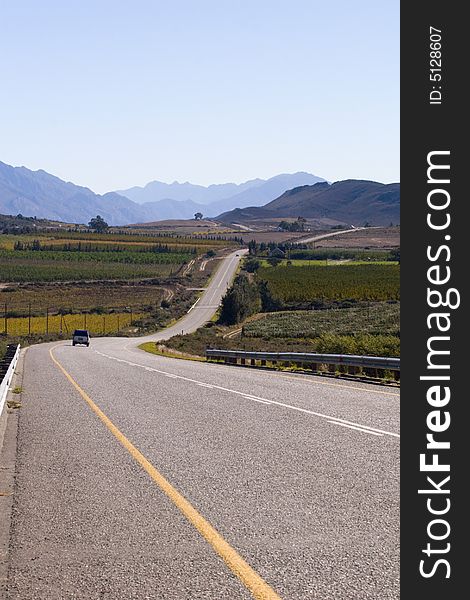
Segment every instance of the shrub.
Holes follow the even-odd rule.
[[[239,275],[235,280],[233,285],[222,300],[221,312],[219,322],[224,324],[231,325],[241,322],[249,316],[259,311],[261,307],[260,297],[257,285],[250,283],[247,277],[243,275]]]

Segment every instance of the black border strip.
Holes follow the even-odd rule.
[[[459,598],[458,589],[466,589],[466,565],[464,507],[467,503],[464,491],[466,479],[465,457],[470,454],[470,436],[467,432],[466,410],[469,402],[465,373],[469,368],[465,340],[470,327],[465,317],[466,294],[463,288],[469,271],[465,240],[470,234],[466,195],[463,189],[466,153],[463,147],[468,120],[463,108],[465,97],[462,86],[468,75],[459,57],[469,36],[464,30],[465,20],[458,3],[431,1],[401,4],[401,151],[402,321],[401,389],[402,393],[401,488],[401,599]],[[455,288],[460,295],[460,306],[454,309],[445,307],[431,308],[427,297],[427,288],[438,290],[445,296],[448,289]],[[450,442],[450,449],[426,449],[428,429],[427,416],[436,409],[440,416],[429,417],[433,427],[450,417],[450,427],[439,433],[434,433],[434,439]],[[447,405],[431,406],[426,395],[431,386],[438,386],[441,396],[448,385],[451,396]],[[428,465],[433,459],[432,454],[437,452],[439,464],[450,464],[450,472],[420,470],[420,455],[424,452]],[[448,313],[450,325],[449,332],[438,332],[436,318],[426,319],[434,312]],[[432,54],[431,42],[439,40],[437,35],[430,39],[430,26],[442,31],[440,55]],[[429,337],[441,335],[451,339],[431,341],[431,348],[449,350],[451,354],[428,356]],[[429,212],[435,224],[444,223],[448,212],[451,221],[446,229],[433,229],[427,222]],[[432,169],[428,183],[428,160],[450,166],[450,170]],[[434,189],[430,202],[445,204],[449,196],[449,206],[441,211],[428,206],[428,194]],[[428,277],[442,277],[450,272],[448,283],[430,284]],[[451,380],[420,380],[420,376],[449,376]],[[429,367],[428,358],[433,364],[450,365],[449,369]],[[440,515],[429,513],[429,507],[436,511],[448,510]],[[426,489],[436,492],[419,494],[418,489]],[[456,303],[457,292],[451,293],[451,302]],[[428,532],[443,539],[433,541]],[[428,269],[436,264],[439,268],[429,273]],[[432,260],[427,256],[428,246],[432,257],[439,257]],[[449,154],[430,154],[447,150]],[[441,326],[449,322],[443,316]],[[430,62],[438,56],[441,62]],[[433,478],[434,486],[426,477]]]

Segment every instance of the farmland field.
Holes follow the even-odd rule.
[[[89,310],[102,312],[103,308],[111,307],[115,309],[130,306],[142,306],[159,304],[163,299],[172,297],[176,291],[181,296],[181,292],[176,284],[170,284],[158,285],[153,283],[137,282],[116,282],[110,283],[97,281],[84,283],[59,283],[25,284],[13,285],[0,289],[0,311],[3,311],[6,305],[8,313],[19,314],[26,314],[31,307],[32,314],[43,314],[46,309],[57,310],[66,309],[70,312]]]
[[[99,234],[88,231],[65,230],[55,230],[30,234],[0,234],[0,282],[26,282],[112,280],[134,280],[172,276],[179,272],[184,265],[208,253],[238,245],[239,241],[221,236],[183,235],[117,231]]]
[[[226,247],[238,244],[235,235],[222,236],[218,235],[188,235],[165,232],[159,233],[144,231],[136,231],[110,230],[105,233],[98,233],[90,231],[67,230],[62,229],[56,230],[41,231],[25,234],[1,234],[0,239],[0,248],[13,248],[15,241],[30,241],[37,239],[42,242],[55,242],[60,243],[75,240],[79,241],[111,243],[121,242],[125,244],[135,243],[140,244],[174,244],[192,246]]]
[[[117,280],[122,279],[127,280],[145,278],[167,277],[174,273],[181,265],[167,264],[129,264],[116,262],[78,261],[70,261],[42,260],[14,258],[13,260],[3,260],[0,266],[0,282],[68,281],[105,280]]]
[[[260,314],[250,318],[242,324],[231,328],[212,324],[186,336],[178,335],[165,342],[165,346],[170,349],[195,355],[204,356],[206,347],[225,349],[238,349],[251,351],[278,352],[311,352],[384,356],[400,356],[399,315],[399,303],[391,304],[378,303],[350,309],[303,311],[290,311],[274,313]]]
[[[336,266],[346,264],[348,264],[348,266],[370,264],[370,261],[358,259],[357,260],[345,259],[346,260],[338,259],[332,259],[334,260],[316,258],[308,259],[300,259],[292,258],[290,259],[281,259],[281,262],[277,265],[278,267],[295,266],[303,266],[307,267],[312,266]],[[381,260],[375,260],[372,262],[376,265],[387,265],[391,264],[391,261]],[[260,262],[261,266],[265,267],[269,267],[269,259],[261,259]],[[392,264],[398,264],[397,262]]]
[[[358,230],[351,230],[339,236],[333,237],[325,238],[316,242],[316,247],[332,248],[340,246],[350,248],[363,248],[367,249],[374,248],[395,248],[400,246],[400,226],[393,226],[391,227],[374,227]]]
[[[217,235],[200,235],[111,230],[102,234],[79,230],[52,229],[25,233],[7,233],[0,235],[0,333],[3,342],[27,338],[30,342],[66,336],[75,328],[89,328],[94,336],[119,332],[130,335],[155,331],[184,314],[195,300],[197,295],[193,289],[204,286],[218,260],[209,260],[224,254],[225,250],[239,245],[239,241]]]
[[[300,260],[347,260],[378,261],[388,261],[394,258],[391,250],[345,248],[318,248],[314,249],[308,248],[298,248],[294,247],[289,250],[289,258]]]
[[[68,336],[76,329],[88,329],[92,335],[105,335],[111,333],[116,333],[128,327],[135,321],[141,319],[144,315],[141,313],[129,314],[131,313],[93,314],[86,314],[79,314],[55,315],[43,316],[23,317],[9,318],[7,321],[7,333],[0,323],[0,333],[6,333],[10,336],[19,337],[33,335],[61,334]]]
[[[252,315],[244,321],[227,328],[222,323],[212,324],[186,336],[176,336],[164,344],[171,350],[203,356],[207,347],[273,352],[312,352],[382,356],[400,356],[400,345],[399,264],[389,261],[349,261],[341,264],[324,261],[302,261],[289,265],[284,262],[277,266],[262,266],[253,273],[245,273],[251,283],[257,283],[264,312]],[[256,257],[262,265],[267,263],[261,258]],[[247,296],[238,295],[240,302]]]
[[[294,303],[307,303],[316,300],[330,300],[334,301],[351,300],[381,301],[394,300],[399,300],[399,265],[393,263],[373,264],[362,264],[347,263],[340,265],[322,265],[312,264],[308,266],[262,267],[257,271],[256,279],[260,282],[265,282],[272,297],[285,304]]]
[[[31,260],[41,262],[41,261],[68,262],[92,262],[115,263],[140,264],[178,264],[189,261],[192,257],[191,253],[164,252],[152,252],[123,250],[113,251],[102,250],[98,251],[78,251],[44,250],[38,251],[28,250],[16,251],[0,250],[0,258],[2,262],[25,261]]]
[[[244,325],[243,332],[244,337],[273,338],[314,338],[326,333],[340,335],[354,335],[358,332],[376,335],[399,335],[400,327],[400,303],[391,303],[381,302],[365,306],[349,308],[302,311],[293,311],[269,313],[262,318],[251,321]]]

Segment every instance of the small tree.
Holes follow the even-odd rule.
[[[260,268],[261,264],[259,260],[255,258],[250,258],[252,259],[249,259],[245,262],[244,267],[245,271],[250,272],[248,273],[253,273],[255,272]]]
[[[261,303],[257,285],[250,283],[247,277],[243,275],[238,275],[232,286],[225,295],[222,300],[221,311],[219,319],[220,324],[232,325],[240,322],[244,320],[249,316],[259,311],[261,307]]]
[[[268,263],[273,267],[275,267],[279,265],[282,261],[282,259],[278,257],[274,256],[267,258]]]
[[[196,212],[194,215],[195,220],[202,220],[203,216],[204,215],[200,212]]]
[[[248,244],[249,254],[253,256],[256,256],[258,253],[259,247],[256,241],[255,240],[251,240]]]
[[[97,217],[91,219],[89,223],[88,222],[89,227],[98,233],[101,233],[107,230],[109,226],[107,222],[99,215],[95,216]]]

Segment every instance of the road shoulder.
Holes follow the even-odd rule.
[[[8,408],[8,401],[13,399],[20,404],[22,393],[13,395],[10,390],[0,420],[0,600],[6,599],[6,591],[9,562],[10,530],[14,496],[18,425],[20,407],[14,409]],[[10,388],[22,387],[24,360],[26,350],[21,350],[16,370]]]

